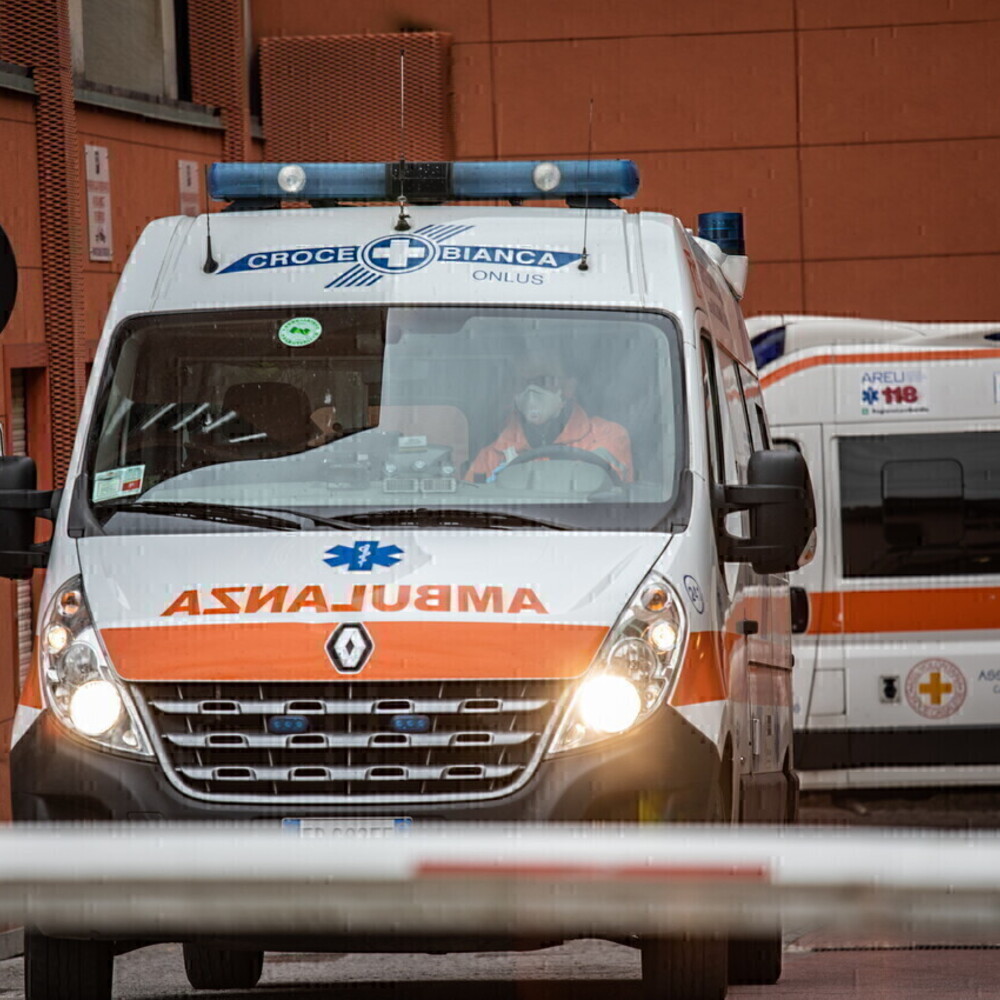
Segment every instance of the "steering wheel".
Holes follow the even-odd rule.
[[[620,475],[611,462],[598,453],[564,444],[553,444],[527,450],[519,454],[503,468],[508,468],[518,464],[545,459],[580,461],[589,464],[598,466],[608,473],[615,487],[625,487]]]

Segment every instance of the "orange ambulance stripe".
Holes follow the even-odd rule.
[[[375,645],[372,657],[358,676],[337,673],[324,648],[337,623],[248,623],[103,629],[101,633],[116,670],[127,680],[254,680],[351,681],[504,678],[573,678],[587,670],[606,633],[605,627],[534,623],[452,622],[404,622],[380,621],[365,623]]]
[[[906,632],[948,632],[979,629],[986,630],[1000,628],[1000,587],[974,587],[951,589],[910,589],[850,592],[820,592],[809,595],[811,612],[808,632],[814,634]]]
[[[827,364],[841,365],[878,363],[900,361],[913,362],[918,361],[977,360],[985,358],[1000,358],[1000,349],[969,349],[960,350],[930,350],[926,351],[844,354],[824,354],[793,361],[763,375],[760,384],[765,388],[785,378],[801,371]]]
[[[723,669],[718,633],[709,631],[691,633],[676,685],[670,699],[670,705],[681,706],[727,699],[728,682]]]
[[[19,701],[23,706],[39,709],[44,708],[40,686],[37,645],[33,652],[31,666],[27,674],[24,685],[21,691]]]

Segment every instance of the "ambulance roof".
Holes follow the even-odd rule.
[[[931,323],[853,318],[849,317],[781,314],[750,317],[746,322],[758,367],[763,368],[794,353],[816,347],[855,345],[911,344],[916,346],[989,347],[1000,341],[1000,323]]]
[[[682,226],[670,216],[609,210],[587,212],[588,269],[579,269],[584,247],[584,211],[579,209],[460,206],[409,206],[410,231],[394,231],[398,210],[391,206],[239,212],[156,220],[147,227],[125,270],[115,304],[115,314],[299,304],[448,304],[597,305],[638,308],[660,306],[680,313],[690,308],[689,276],[683,253],[689,245]]]
[[[894,340],[826,343],[805,347],[782,356],[764,369],[761,379],[772,424],[777,428],[798,424],[831,424],[848,433],[898,433],[915,426],[945,422],[953,426],[995,427],[1000,418],[997,403],[1000,398],[1000,343],[944,334],[939,338],[928,336]],[[997,328],[979,324],[986,332]]]
[[[634,195],[639,177],[631,161],[513,161],[480,163],[363,164],[214,164],[208,177],[211,197],[231,203],[225,212],[156,220],[145,229],[122,275],[104,330],[110,331],[128,316],[153,312],[322,305],[492,305],[657,309],[676,315],[691,330],[696,309],[715,317],[721,334],[738,357],[750,361],[728,266],[744,261],[740,213],[718,212],[699,215],[699,239],[670,214],[625,212],[610,199]],[[566,208],[523,207],[522,201],[566,199]],[[508,199],[507,206],[482,205],[483,198]],[[291,200],[310,207],[281,208]]]

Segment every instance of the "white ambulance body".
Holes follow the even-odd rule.
[[[811,531],[808,477],[801,457],[772,448],[738,297],[746,262],[662,214],[626,214],[603,196],[631,193],[604,180],[606,164],[455,164],[450,195],[469,174],[495,179],[464,197],[541,197],[582,194],[578,209],[449,205],[280,208],[280,200],[388,200],[396,191],[358,192],[397,165],[216,165],[212,184],[236,209],[208,217],[163,219],[148,226],[128,262],[106,321],[48,556],[35,549],[13,560],[23,504],[0,521],[8,576],[48,560],[35,663],[14,722],[13,792],[16,820],[246,819],[315,834],[381,835],[407,825],[446,820],[790,820],[796,804],[791,742],[791,664],[788,580]],[[727,989],[725,941],[669,939],[644,945],[646,992],[717,999]],[[185,942],[190,980],[200,986],[245,987],[256,982],[262,946]],[[83,952],[40,930],[29,935],[28,970],[84,960],[102,998],[111,963],[102,941]],[[759,945],[732,944],[730,979],[772,981],[780,969],[780,934]],[[0,488],[35,496],[29,459],[1,459]],[[335,950],[395,948],[391,939],[325,942]],[[470,928],[469,941],[429,941],[430,950],[482,945]],[[30,1000],[49,997],[39,971]]]
[[[1000,324],[917,324],[807,316],[767,316],[748,319],[776,441],[791,441],[807,458],[816,492],[820,529],[816,557],[792,579],[808,593],[808,629],[794,638],[796,762],[805,788],[830,790],[1000,784],[1000,640]]]

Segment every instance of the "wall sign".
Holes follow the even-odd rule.
[[[97,261],[111,261],[113,256],[113,244],[111,218],[110,180],[108,150],[105,146],[84,145],[89,246],[89,259]]]
[[[200,207],[200,165],[197,161],[185,160],[178,160],[179,208],[180,214],[190,216],[198,216]]]

